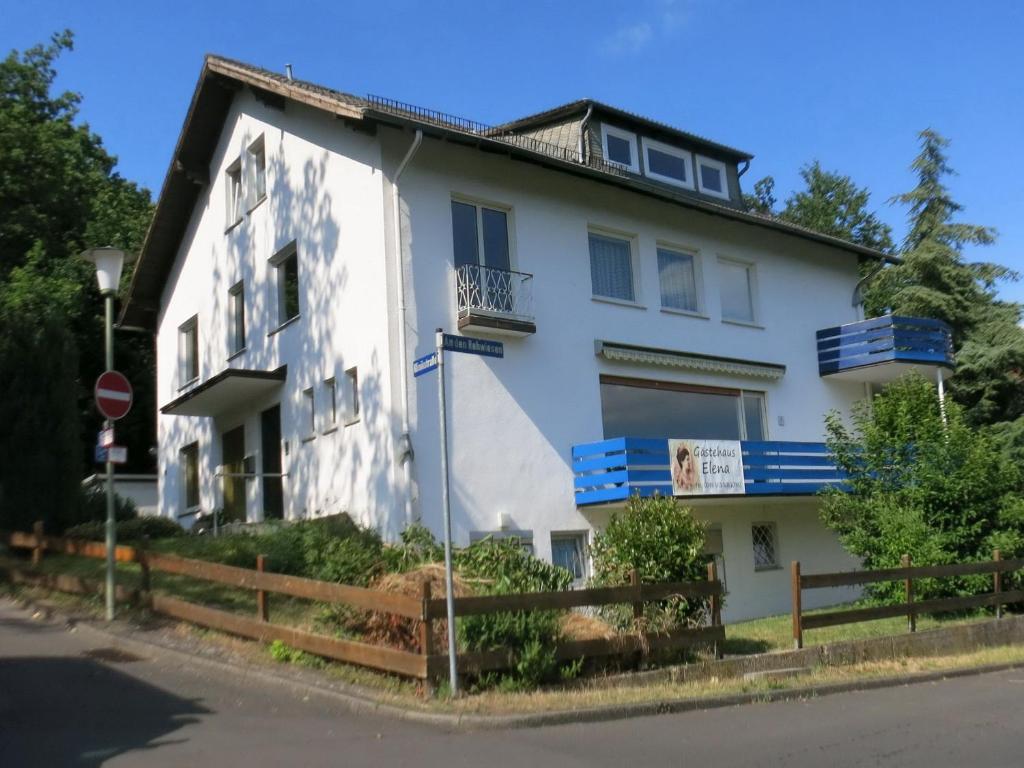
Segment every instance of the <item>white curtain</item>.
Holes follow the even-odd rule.
[[[658,249],[658,261],[662,306],[666,307],[695,312],[699,312],[699,306],[696,282],[694,259],[693,255]]]
[[[591,233],[589,238],[593,295],[615,298],[630,301],[635,301],[631,257],[631,246],[630,241]]]

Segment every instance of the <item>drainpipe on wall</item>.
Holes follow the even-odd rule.
[[[591,102],[580,125],[580,135],[578,144],[579,162],[586,165],[587,159],[587,133],[589,125],[589,121],[592,115],[593,109],[593,105]]]
[[[417,129],[413,141],[396,170],[392,182],[392,195],[394,230],[394,240],[396,247],[396,282],[399,304],[399,315],[398,338],[400,365],[399,379],[402,403],[402,433],[399,441],[398,459],[403,466],[405,515],[407,524],[413,523],[412,474],[413,452],[410,433],[409,382],[409,370],[407,344],[406,319],[407,310],[406,303],[399,181],[405,169],[420,147],[423,136],[422,130]]]

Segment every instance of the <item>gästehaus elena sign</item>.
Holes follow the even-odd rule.
[[[668,444],[673,496],[745,494],[741,445],[739,441],[726,441],[679,439],[669,439]]]

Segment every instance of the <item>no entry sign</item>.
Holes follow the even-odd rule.
[[[94,391],[96,406],[102,415],[111,420],[118,420],[127,414],[131,407],[133,394],[131,385],[124,375],[116,371],[106,371],[98,377],[95,384]]]

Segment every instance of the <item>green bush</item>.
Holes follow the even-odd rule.
[[[184,530],[174,521],[165,518],[145,516],[118,521],[116,527],[116,536],[119,543],[135,542],[140,541],[146,536],[153,540],[172,538],[184,535]],[[67,528],[63,536],[75,539],[83,539],[95,541],[101,541],[105,540],[106,525],[104,521],[91,521]]]
[[[947,424],[943,423],[935,388],[919,375],[910,375],[892,383],[870,403],[859,403],[852,413],[852,429],[834,412],[827,417],[828,442],[839,467],[848,473],[852,494],[830,489],[823,496],[822,518],[835,531],[847,549],[862,559],[864,569],[898,567],[902,554],[910,554],[916,566],[991,560],[994,548],[1000,548],[1005,559],[1024,555],[1024,501],[1019,492],[1021,473],[987,431],[969,428],[958,405],[947,400]],[[991,590],[991,576],[915,580],[915,590],[921,599],[978,593]],[[902,600],[903,583],[891,582],[871,586],[870,594],[884,600]]]
[[[656,495],[647,498],[633,495],[622,511],[613,512],[605,529],[594,534],[591,549],[594,572],[593,581],[597,586],[618,586],[629,582],[631,570],[635,569],[643,583],[702,581],[707,578],[706,565],[708,558],[703,553],[705,541],[705,524],[695,519],[689,509],[681,505],[675,498]],[[668,625],[684,624],[694,619],[704,608],[704,600],[674,598],[668,601],[645,605],[645,616],[649,625],[658,628]],[[601,612],[606,619],[624,630],[633,622],[631,610],[626,606],[614,606]]]

